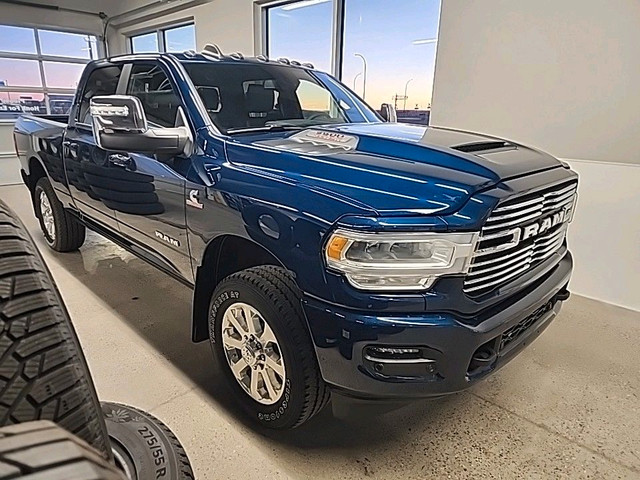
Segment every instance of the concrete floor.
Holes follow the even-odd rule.
[[[91,234],[79,253],[57,254],[45,247],[24,186],[0,187],[0,197],[19,213],[46,258],[69,309],[84,348],[101,399],[128,403],[149,411],[170,425],[187,449],[198,479],[237,478],[420,478],[640,478],[640,314],[574,295],[542,337],[493,377],[466,392],[442,400],[418,402],[397,411],[352,424],[334,419],[329,408],[298,430],[277,433],[254,430],[242,420],[213,370],[209,345],[189,343],[190,291],[96,234]]]

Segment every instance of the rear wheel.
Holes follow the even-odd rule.
[[[315,354],[302,311],[299,292],[292,278],[284,269],[272,266],[262,266],[245,270],[232,275],[223,280],[213,293],[210,305],[210,336],[217,361],[244,411],[254,420],[267,427],[279,429],[293,428],[307,421],[322,409],[329,399],[329,391],[321,377]]]
[[[57,197],[47,177],[40,178],[35,186],[33,199],[35,207],[36,215],[38,219],[47,244],[53,249],[60,252],[65,252],[77,250],[84,242],[86,234],[86,229],[78,220],[65,210],[63,206]]]

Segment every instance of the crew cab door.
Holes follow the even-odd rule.
[[[68,126],[63,144],[63,154],[65,170],[71,195],[77,209],[92,220],[105,227],[117,231],[117,221],[113,204],[113,199],[128,189],[127,179],[118,168],[113,165],[113,153],[99,148],[94,139],[89,106],[91,98],[100,95],[112,95],[117,93],[122,77],[123,66],[110,64],[96,68],[89,73],[84,84],[79,87],[83,90],[78,98],[78,103]]]
[[[142,255],[147,257],[154,263],[173,274],[193,282],[185,215],[185,178],[191,165],[190,158],[183,156],[163,158],[157,155],[132,152],[118,154],[118,161],[114,163],[122,174],[137,184],[133,191],[123,196],[114,206],[121,234],[126,238],[131,239]],[[132,62],[131,69],[127,68],[126,95],[137,96],[141,101],[150,127],[171,127],[187,124],[185,110],[170,75],[158,61]]]

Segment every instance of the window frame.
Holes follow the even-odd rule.
[[[346,5],[349,0],[326,0],[333,5],[332,23],[331,68],[329,73],[342,82],[343,78],[343,62],[345,54],[344,47],[346,23]],[[268,47],[269,43],[269,9],[306,1],[304,0],[254,0],[254,9],[253,16],[255,28],[254,33],[254,48],[255,52],[269,57]],[[438,48],[440,40],[440,25],[442,18],[442,8],[443,0],[439,0],[440,3],[435,45],[435,61],[437,66]],[[434,70],[434,80],[431,91],[432,102],[435,89],[435,68]],[[304,63],[306,59],[295,59]]]
[[[72,108],[70,112],[69,126],[86,129],[93,131],[93,125],[82,121],[81,116],[85,93],[91,77],[95,72],[106,68],[115,67],[120,68],[120,73],[115,93],[116,95],[123,94],[123,77],[129,73],[131,64],[119,62],[117,63],[108,63],[95,66],[90,72],[86,72],[84,80],[77,90],[74,100]],[[94,95],[88,99],[90,100],[95,95]]]
[[[330,73],[340,80],[342,76],[342,67],[345,19],[345,8],[346,0],[328,0],[332,5],[332,28],[331,37],[332,41],[331,50],[331,69]],[[283,6],[300,2],[306,0],[254,0],[254,24],[259,27],[255,30],[254,46],[256,51],[268,57],[269,35],[269,28],[268,13],[269,9]],[[295,59],[302,62],[308,61],[305,59]]]
[[[36,87],[22,86],[0,86],[0,93],[42,94],[45,102],[45,115],[51,115],[50,99],[50,95],[69,95],[75,98],[76,88],[56,87],[51,87],[47,86],[44,65],[45,62],[55,62],[60,63],[85,65],[90,62],[104,57],[104,47],[99,36],[93,33],[72,30],[54,27],[37,27],[29,25],[8,23],[0,22],[1,26],[25,28],[33,31],[36,53],[25,53],[9,52],[0,50],[0,59],[26,60],[37,61],[41,85]],[[43,54],[39,31],[48,31],[89,36],[94,37],[96,46],[95,59],[91,58],[70,57],[55,55]],[[17,118],[0,118],[0,123],[14,123]]]
[[[134,69],[137,66],[150,66],[154,68],[159,68],[165,76],[178,102],[176,113],[177,115],[179,108],[186,112],[186,107],[184,106],[184,102],[178,86],[173,79],[171,73],[161,62],[153,60],[136,60],[128,64],[132,66],[128,69],[126,78],[122,82],[125,95],[138,96],[129,92]],[[159,128],[173,128],[175,125],[167,127],[152,121],[148,122]],[[144,111],[144,104],[140,98],[142,105]],[[145,115],[148,116],[148,115],[145,109]]]
[[[142,54],[147,53],[167,53],[166,44],[165,32],[174,29],[189,26],[193,26],[195,36],[196,25],[194,19],[189,19],[189,20],[177,23],[173,23],[168,25],[164,25],[159,27],[138,31],[127,35],[127,45],[128,53],[133,54],[135,53],[133,49],[133,38],[155,33],[157,38],[158,52],[141,52]]]

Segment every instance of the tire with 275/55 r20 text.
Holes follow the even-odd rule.
[[[193,480],[194,476],[188,457],[185,450],[176,436],[164,423],[154,416],[142,410],[126,405],[110,402],[102,402],[101,405],[114,454],[116,463],[126,474],[128,478],[138,480],[154,479],[175,480]]]
[[[300,294],[290,274],[284,269],[273,266],[262,266],[251,268],[231,275],[219,283],[211,298],[209,310],[209,334],[216,360],[244,412],[253,420],[266,427],[277,429],[294,428],[309,420],[325,406],[329,398],[329,391],[321,376],[300,302]]]

